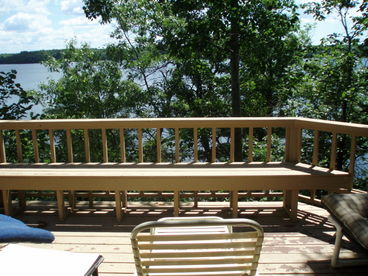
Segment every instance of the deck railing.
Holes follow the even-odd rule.
[[[339,152],[348,152],[349,158],[338,164],[343,164],[353,176],[356,156],[357,140],[368,136],[368,125],[299,118],[182,118],[154,119],[76,119],[54,120],[0,121],[0,163],[68,163],[73,164],[98,162],[103,164],[120,163],[167,162],[171,163],[190,162],[235,162],[235,129],[241,129],[243,149],[243,162],[303,162],[315,166],[323,165],[332,170],[336,169]],[[273,197],[282,195],[282,191],[251,192],[245,191],[240,193],[239,197],[255,196],[264,197]],[[212,191],[203,193],[202,196],[213,197],[226,196],[226,193]],[[315,191],[310,191],[308,200],[315,201]],[[329,145],[329,157],[326,157],[325,148],[319,145]],[[130,193],[131,196],[142,197],[145,193]],[[183,196],[192,197],[193,193],[184,193]],[[328,133],[327,140],[323,137]],[[350,144],[348,150],[346,144]]]

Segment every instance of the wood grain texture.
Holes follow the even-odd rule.
[[[330,268],[330,259],[333,251],[335,230],[327,220],[327,211],[321,208],[301,203],[298,213],[298,220],[296,224],[284,219],[281,202],[241,202],[239,206],[241,217],[250,217],[260,223],[266,232],[259,261],[258,275],[281,275],[286,276],[309,275],[339,275],[350,276],[365,275],[368,267],[343,268],[338,270]],[[122,221],[117,224],[113,210],[105,214],[86,212],[90,209],[78,209],[63,222],[59,222],[56,215],[46,212],[37,212],[41,207],[39,202],[33,206],[34,211],[17,217],[32,226],[37,226],[40,220],[46,223],[46,229],[52,231],[56,238],[54,242],[50,244],[21,243],[21,245],[43,248],[102,254],[105,260],[99,269],[99,275],[108,276],[118,275],[133,276],[135,268],[130,241],[130,233],[134,226],[145,221],[156,220],[163,216],[171,216],[173,213],[164,213],[153,215],[149,213],[160,208],[160,204],[155,205],[151,204],[143,214],[135,215],[136,208],[129,208]],[[344,237],[341,258],[347,258],[366,257]],[[208,207],[202,207],[204,213],[214,209],[223,210],[224,202],[208,203]],[[102,204],[99,208],[103,210],[110,206]],[[143,205],[137,204],[137,209],[143,209]],[[269,209],[269,214],[261,214]],[[222,216],[227,213],[218,213]],[[0,248],[5,244],[0,244]]]

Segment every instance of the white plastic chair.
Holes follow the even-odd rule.
[[[157,276],[166,275],[179,275],[183,276],[204,275],[220,275],[224,276],[231,275],[256,275],[257,268],[263,239],[263,229],[257,222],[247,219],[224,219],[216,217],[178,217],[173,218],[166,218],[156,221],[143,223],[134,228],[131,235],[131,240],[136,267],[137,276],[144,276],[153,275]],[[235,228],[242,231],[233,232]]]

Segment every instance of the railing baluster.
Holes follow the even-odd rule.
[[[350,157],[349,171],[350,175],[354,176],[355,172],[355,164],[356,146],[356,137],[354,134],[351,138],[351,142]]]
[[[103,163],[108,163],[108,153],[107,138],[106,129],[102,128],[104,129],[101,129],[102,135],[102,149],[103,159]]]
[[[335,169],[336,165],[336,151],[337,145],[336,141],[337,139],[337,135],[334,131],[332,134],[332,141],[330,157],[330,169],[333,170]]]
[[[67,150],[68,162],[71,163],[75,162],[74,161],[73,156],[73,154],[72,139],[71,130],[69,129],[66,130]]]
[[[16,142],[17,156],[18,162],[23,162],[22,145],[21,141],[20,132],[19,130],[16,130]]]
[[[4,141],[3,136],[3,130],[0,130],[0,163],[5,163],[7,162],[6,158],[6,154]]]
[[[88,129],[84,129],[83,131],[84,141],[85,159],[85,162],[88,163],[92,162],[91,161],[90,146],[89,131]]]
[[[126,158],[125,141],[124,128],[121,128],[119,132],[120,134],[120,154],[121,158],[120,158],[122,163],[126,163]]]
[[[272,127],[268,127],[267,130],[267,147],[266,162],[270,162],[271,160],[272,143]]]
[[[211,163],[217,162],[216,161],[216,135],[217,137],[216,132],[216,128],[212,128],[212,142],[211,151],[212,149],[211,158]]]
[[[49,129],[48,134],[49,132],[50,149],[50,155],[51,163],[56,163],[56,156],[55,143],[54,134],[52,129]]]
[[[313,166],[317,166],[319,161],[319,141],[320,133],[318,130],[314,130],[313,150],[312,160],[312,164]],[[310,190],[310,196],[311,200],[315,200],[316,194],[316,190]]]
[[[156,135],[156,162],[159,163],[161,162],[161,129],[159,128],[157,128]]]
[[[139,163],[143,163],[143,147],[142,130],[140,127],[138,130],[138,161]]]
[[[38,130],[34,129],[32,131],[32,139],[34,154],[34,159],[35,163],[39,163],[40,162],[39,157],[38,141],[37,136],[37,131]]]
[[[289,156],[289,150],[290,132],[289,128],[285,128],[285,139],[284,156],[283,161],[286,162],[288,160]]]
[[[300,162],[301,158],[301,144],[302,136],[302,132],[301,128],[297,128],[296,131],[296,161],[299,162]]]
[[[194,160],[192,161],[197,162],[198,162],[198,130],[197,128],[193,128],[193,136],[194,150],[193,148],[194,154]]]
[[[249,129],[248,146],[248,162],[252,162],[253,160],[253,138],[254,140],[253,133],[253,127],[250,127]]]
[[[178,163],[180,162],[180,145],[179,128],[175,128],[175,162]]]
[[[231,128],[230,131],[230,162],[234,162],[235,158],[235,128]]]
[[[313,151],[312,164],[313,166],[317,166],[319,161],[319,132],[318,130],[314,130],[314,134]]]

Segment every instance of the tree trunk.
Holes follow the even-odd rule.
[[[240,59],[239,30],[239,22],[237,14],[238,8],[238,0],[233,0],[231,3],[232,8],[231,23],[230,45],[230,49],[231,57],[230,55],[231,75],[231,82],[232,104],[232,117],[241,117],[240,98],[240,78],[239,73]],[[237,128],[235,131],[235,161],[242,161],[242,140],[241,129]]]

